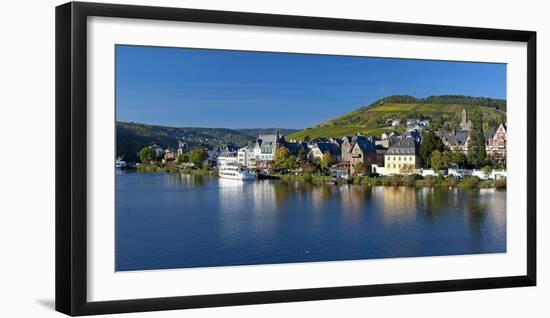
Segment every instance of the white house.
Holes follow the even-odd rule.
[[[217,165],[218,167],[226,165],[236,165],[238,164],[238,160],[237,153],[235,152],[224,152],[217,156]]]
[[[256,167],[256,157],[254,151],[255,148],[254,145],[248,145],[250,146],[243,147],[238,150],[237,155],[238,164],[245,167],[252,168]]]
[[[279,135],[278,131],[276,131],[276,134],[272,134],[260,135],[259,136],[254,147],[254,155],[257,161],[273,161],[274,159],[275,153],[278,148],[285,143],[284,137]]]
[[[401,122],[399,118],[392,118],[387,121],[387,124],[394,127],[399,126]]]

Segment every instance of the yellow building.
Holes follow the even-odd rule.
[[[420,162],[417,150],[417,144],[414,138],[409,136],[404,138],[388,149],[384,157],[384,165],[385,169],[384,173],[387,175],[396,175],[400,174],[405,175],[414,174],[420,166]]]

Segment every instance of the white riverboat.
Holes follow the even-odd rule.
[[[245,181],[246,180],[256,180],[256,175],[248,170],[242,168],[237,165],[229,164],[218,166],[218,173],[220,178]]]
[[[127,165],[126,161],[123,160],[123,157],[119,156],[116,160],[115,163],[115,168],[118,170],[126,169],[127,167]]]

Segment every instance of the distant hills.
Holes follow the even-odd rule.
[[[287,135],[297,132],[299,129],[277,128],[252,128],[250,129],[234,129],[237,131],[253,137],[256,139],[260,134],[273,134],[278,130],[280,134]]]
[[[482,116],[485,129],[495,127],[501,122],[506,122],[506,100],[456,95],[431,96],[426,98],[418,98],[406,95],[395,95],[378,100],[366,107],[362,107],[352,112],[289,135],[288,139],[304,140],[308,138],[323,137],[339,137],[359,133],[367,136],[372,135],[379,135],[386,131],[394,131],[400,128],[388,127],[386,120],[393,118],[404,120],[411,118],[420,119],[429,119],[433,127],[442,127],[446,121],[458,124],[462,111],[465,107],[471,117],[475,114]]]
[[[116,124],[117,155],[124,155],[128,160],[135,161],[135,154],[143,147],[149,145],[156,144],[164,148],[177,148],[178,142],[183,137],[185,141],[192,147],[201,143],[206,143],[216,147],[220,147],[230,144],[237,146],[241,146],[255,140],[259,134],[266,134],[275,132],[277,128],[230,129],[224,128],[172,127],[119,121]],[[298,130],[288,129],[279,129],[280,133],[286,134],[295,132]]]

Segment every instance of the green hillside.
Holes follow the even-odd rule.
[[[259,134],[274,133],[278,128],[231,129],[223,128],[178,127],[171,127],[119,121],[116,125],[117,156],[124,156],[127,160],[132,161],[137,159],[136,153],[143,147],[149,145],[156,144],[164,148],[177,148],[178,141],[182,139],[192,147],[203,143],[218,147],[224,147],[229,144],[237,146],[241,146],[249,142],[253,142]],[[298,130],[282,128],[278,130],[282,134],[289,134]]]
[[[459,126],[462,111],[465,107],[470,116],[482,116],[485,130],[495,127],[506,120],[506,104],[504,100],[462,96],[431,96],[422,100],[411,96],[391,96],[375,102],[367,107],[363,107],[342,116],[332,119],[313,127],[299,131],[288,136],[288,139],[304,140],[308,138],[323,137],[339,137],[359,133],[367,136],[378,135],[385,131],[401,132],[405,127],[388,127],[385,120],[393,118],[399,118],[403,121],[413,118],[430,120],[430,129],[448,129]],[[451,127],[443,125],[445,122],[452,123]]]
[[[182,128],[143,124],[130,122],[116,122],[117,155],[122,155],[131,160],[135,160],[135,155],[142,147],[153,144],[157,144],[164,148],[176,148],[179,140],[183,137],[185,142],[187,142],[191,147],[201,143],[206,143],[213,146],[222,147],[228,144],[232,144],[239,146],[255,139],[249,135],[235,130],[224,128],[210,128],[182,127]]]

